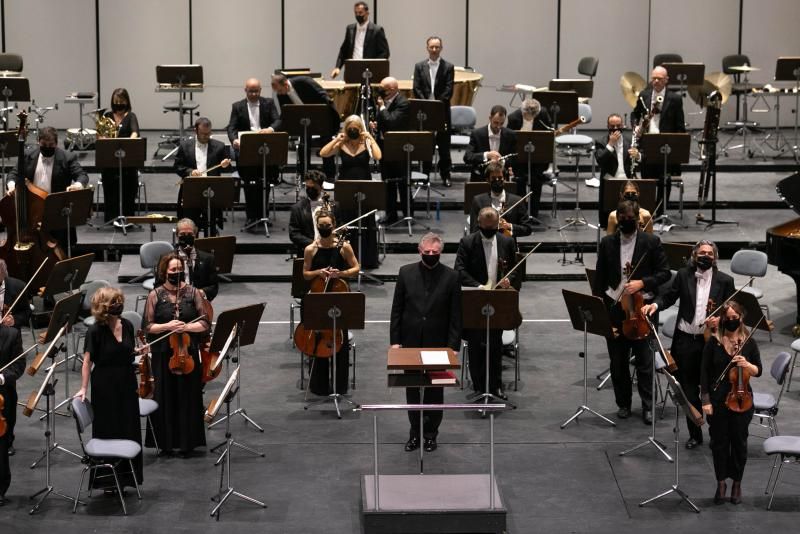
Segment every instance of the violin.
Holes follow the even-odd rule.
[[[716,327],[712,328],[707,320],[715,315],[714,310],[716,307],[715,301],[711,298],[709,298],[707,303],[706,312],[706,325],[703,334],[705,343],[712,337],[716,335],[717,331]]]
[[[5,400],[2,394],[0,394],[0,439],[6,434],[7,430],[7,421],[3,415],[3,412],[5,404]]]
[[[746,368],[735,365],[728,371],[728,377],[730,388],[725,401],[727,408],[731,411],[738,413],[748,412],[753,406],[753,398],[749,386],[749,382],[751,375],[750,370]],[[740,339],[736,343],[736,350],[731,360],[741,353],[744,344]]]
[[[202,368],[202,375],[201,379],[204,384],[218,377],[222,370],[221,366],[216,365],[216,361],[220,354],[219,352],[214,352],[210,350],[211,342],[211,336],[210,331],[202,336],[200,347],[200,356]],[[209,300],[203,295],[204,308],[205,314],[210,324],[213,320],[214,310]]]
[[[172,354],[168,364],[170,372],[176,375],[188,375],[194,370],[195,362],[188,350],[191,340],[190,335],[185,332],[181,333],[176,332],[169,334],[169,344]],[[176,290],[175,319],[178,319],[180,315],[180,287]]]
[[[622,322],[622,331],[626,338],[630,340],[642,340],[649,336],[649,328],[647,320],[641,310],[644,305],[644,297],[641,290],[629,295],[624,289],[619,301],[625,313],[625,318]],[[632,267],[630,262],[627,262],[624,271],[628,283],[636,269],[642,260],[640,259],[636,267]]]
[[[140,379],[138,391],[139,397],[143,399],[149,399],[153,398],[154,392],[154,384],[155,380],[152,371],[151,354],[149,350],[146,354],[142,354],[139,365],[139,369]],[[144,332],[140,329],[137,334],[137,338],[143,346],[147,344]]]

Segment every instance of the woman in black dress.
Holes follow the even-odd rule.
[[[160,448],[166,455],[177,449],[182,457],[189,456],[194,448],[206,445],[203,417],[205,410],[202,397],[201,368],[198,346],[198,338],[209,329],[210,323],[205,318],[189,323],[205,314],[206,304],[201,292],[184,281],[184,264],[182,259],[173,252],[160,259],[156,277],[164,281],[163,285],[156,288],[148,295],[143,318],[143,328],[150,341],[169,332],[190,334],[189,352],[194,362],[194,368],[190,373],[178,375],[170,371],[169,362],[172,352],[168,337],[151,346],[152,366],[155,383],[154,399],[159,405],[159,409],[151,417],[153,430]],[[155,447],[148,432],[145,444],[149,447]]]
[[[330,157],[338,154],[340,158],[339,179],[348,180],[371,180],[370,164],[372,159],[379,162],[382,157],[381,150],[372,135],[366,130],[360,116],[352,115],[345,119],[342,130],[335,138],[320,150],[320,156],[325,157]],[[359,254],[356,234],[351,235],[351,241],[360,260],[362,265],[366,269],[373,269],[378,267],[377,227],[374,215],[365,219],[361,238],[362,242],[363,253]],[[343,214],[349,221],[359,215],[353,210]]]
[[[141,444],[138,386],[134,365],[135,345],[135,335],[133,325],[121,316],[124,306],[124,296],[118,288],[102,288],[94,293],[91,303],[91,311],[96,322],[89,327],[86,335],[82,371],[81,389],[77,392],[76,397],[85,400],[91,378],[91,400],[94,413],[92,436],[99,439],[129,439]],[[136,487],[134,482],[143,483],[142,453],[133,460],[136,481],[134,481],[126,463],[121,464],[118,473],[120,486]],[[90,482],[90,488],[107,488],[114,486],[113,475],[99,471]]]
[[[733,358],[734,365],[756,377],[761,376],[762,368],[758,346],[753,338],[747,339],[747,330],[743,324],[744,310],[740,304],[732,300],[721,311],[722,320],[717,334],[708,341],[704,349],[701,373],[701,387],[702,407],[709,424],[710,444],[718,486],[714,498],[714,504],[721,504],[725,499],[727,487],[726,480],[730,477],[733,482],[730,501],[735,504],[741,503],[741,482],[747,458],[747,448],[748,430],[754,412],[753,408],[741,413],[729,409],[726,405],[726,397],[731,388],[728,377],[724,377],[715,390],[715,383]],[[748,389],[752,396],[752,390],[748,384]]]
[[[113,121],[116,131],[116,138],[140,138],[140,132],[137,117],[131,110],[131,104],[129,94],[125,88],[118,88],[113,91],[111,99],[111,109],[105,112],[103,117]],[[110,221],[119,215],[119,168],[104,168],[101,173],[104,199],[104,221]],[[134,215],[135,209],[135,202],[139,184],[138,169],[134,168],[122,168],[123,187],[122,196],[123,212],[125,216]]]
[[[316,224],[320,237],[304,249],[303,277],[310,283],[314,278],[322,278],[323,280],[356,276],[359,271],[359,264],[349,243],[340,241],[332,232],[336,224],[333,214],[322,210],[317,213]],[[331,393],[328,358],[315,358],[309,380],[309,390],[316,395],[327,395]],[[344,342],[340,351],[336,355],[336,392],[340,394],[346,393],[348,388],[349,364],[349,344]],[[344,339],[347,340],[348,331],[344,330]]]

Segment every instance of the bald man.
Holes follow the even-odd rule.
[[[376,103],[378,108],[377,123],[373,123],[372,127],[377,127],[379,145],[383,150],[385,133],[392,131],[403,131],[408,129],[409,113],[409,107],[408,100],[399,92],[398,81],[392,77],[386,77],[381,82]],[[386,162],[384,158],[381,162],[381,169],[382,179],[387,182],[387,197],[386,216],[382,223],[390,224],[398,220],[397,209],[398,192],[400,196],[400,204],[404,213],[409,214],[413,212],[407,205],[407,185],[405,181],[406,173],[404,163]]]
[[[261,82],[255,78],[250,78],[245,83],[244,89],[246,97],[242,100],[235,102],[232,106],[230,118],[227,128],[228,136],[233,148],[239,174],[244,183],[247,224],[261,218],[263,201],[262,192],[262,173],[260,167],[242,167],[238,165],[240,141],[240,134],[244,132],[256,132],[265,133],[275,131],[279,122],[279,116],[278,111],[272,99],[261,96]],[[277,178],[277,168],[271,166],[267,171],[267,178],[273,180]],[[257,226],[253,229],[258,230]]]

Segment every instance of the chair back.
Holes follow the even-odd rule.
[[[736,76],[741,74],[742,72],[731,70],[731,67],[737,67],[747,65],[751,65],[749,57],[743,54],[732,54],[734,55],[729,55],[722,58],[722,69],[723,73]]]
[[[477,120],[476,110],[471,106],[451,106],[451,129],[458,131],[464,131],[471,130],[475,127]]]
[[[791,357],[789,353],[784,351],[778,354],[770,369],[771,376],[776,380],[777,384],[782,385],[788,373],[791,360]]]
[[[0,56],[0,70],[21,73],[23,69],[23,59],[21,55],[12,53],[2,53]]]
[[[653,68],[663,65],[665,63],[682,63],[683,59],[680,54],[672,53],[665,53],[661,54],[656,54],[653,59]]]
[[[677,313],[669,314],[661,328],[661,332],[665,337],[672,338],[675,330],[677,319]]]
[[[142,317],[137,311],[127,310],[122,313],[121,317],[127,320],[133,324],[134,333],[141,329]]]
[[[82,435],[93,422],[93,410],[89,401],[81,401],[79,398],[75,397],[71,401],[72,411],[76,424],[79,437],[83,444]]]
[[[764,277],[767,274],[768,260],[767,254],[763,252],[754,250],[739,250],[733,255],[730,266],[731,271],[736,274],[748,276]]]
[[[96,291],[101,288],[110,287],[109,281],[101,280],[95,280],[85,284],[81,287],[81,291],[83,294],[83,298],[81,304],[81,310],[85,313],[89,313],[91,309],[91,301]]]
[[[171,243],[164,241],[154,241],[142,244],[140,248],[140,263],[142,268],[149,269],[155,269],[161,257],[173,251],[174,247]]]
[[[592,109],[590,105],[585,103],[579,103],[578,110],[579,116],[584,118],[585,120],[584,124],[591,123],[592,119]]]
[[[593,78],[596,74],[597,69],[599,62],[598,58],[589,56],[590,57],[584,57],[580,59],[578,65],[577,70],[579,74],[585,75]]]

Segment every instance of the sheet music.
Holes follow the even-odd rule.
[[[447,365],[450,363],[448,351],[430,351],[422,350],[420,354],[423,365]]]

